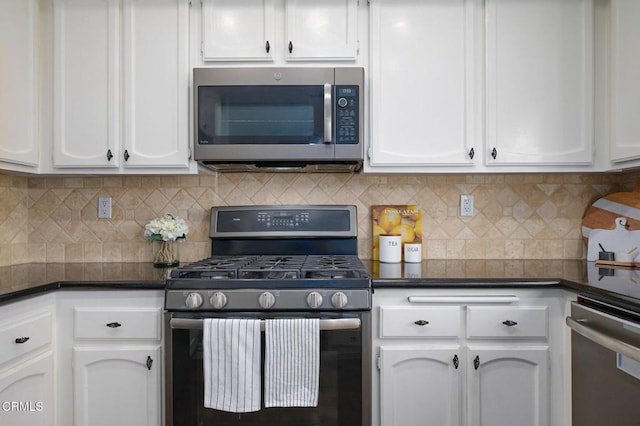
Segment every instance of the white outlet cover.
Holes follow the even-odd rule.
[[[474,212],[474,203],[473,205],[474,200],[473,195],[460,195],[460,217],[472,217]]]

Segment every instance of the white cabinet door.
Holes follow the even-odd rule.
[[[461,400],[461,387],[463,375],[463,368],[460,363],[460,352],[458,347],[438,348],[433,347],[429,348],[414,346],[386,346],[380,346],[380,424],[384,426],[420,426],[427,424],[442,426],[460,426],[462,405]]]
[[[32,166],[38,166],[37,123],[36,38],[37,10],[35,0],[0,0],[0,70],[0,161]]]
[[[612,0],[611,5],[611,110],[612,125],[611,136],[611,161],[620,162],[640,158],[640,81],[638,77],[640,73],[640,28],[640,3],[636,0]]]
[[[49,351],[34,358],[25,361],[14,368],[0,372],[0,419],[0,424],[4,426],[14,426],[37,425],[43,426],[54,424],[55,402],[53,395],[53,352]]]
[[[488,165],[592,164],[594,155],[594,13],[593,0],[486,0],[486,121],[486,160]]]
[[[375,166],[471,166],[480,150],[481,130],[481,118],[477,104],[480,96],[478,81],[480,69],[481,9],[476,0],[451,0],[446,2],[430,0],[376,0],[371,2],[370,36],[371,68],[370,74],[371,112],[371,128],[370,165]]]
[[[203,0],[202,9],[202,35],[203,39],[202,52],[204,60],[227,61],[249,60],[254,61],[271,61],[276,48],[275,33],[275,6],[273,0]]]
[[[161,421],[160,345],[142,347],[117,345],[110,347],[76,347],[73,351],[73,389],[75,426],[159,426]]]
[[[287,60],[305,60],[314,59],[337,60],[355,60],[358,53],[358,15],[357,0],[285,0],[286,30],[285,39]]]
[[[55,167],[117,167],[121,158],[117,155],[121,140],[119,129],[120,104],[119,93],[120,88],[119,71],[119,50],[118,17],[120,10],[117,0],[54,0],[54,109],[53,161]]]
[[[152,167],[184,169],[189,166],[189,131],[188,127],[189,71],[188,42],[189,0],[54,0],[54,129],[53,166],[59,168],[117,168],[121,166],[141,169]]]
[[[468,415],[468,426],[549,426],[549,421],[549,355],[547,347],[493,348],[470,346],[467,357]]]
[[[358,0],[284,0],[284,9],[281,2],[277,3],[273,0],[204,0],[202,7],[202,35],[203,39],[202,52],[204,61],[245,61],[304,60],[355,60],[358,53],[357,27],[358,21]],[[283,23],[282,27],[276,27],[276,22]]]
[[[189,167],[189,131],[188,126],[189,112],[189,66],[188,43],[189,0],[124,0],[124,49],[123,54],[124,80],[123,151],[124,165],[128,167]]]

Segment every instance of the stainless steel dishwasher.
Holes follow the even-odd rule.
[[[585,298],[579,298],[577,302],[572,302],[571,316],[566,318],[566,323],[572,330],[572,426],[600,426],[604,425],[627,426],[640,426],[640,317],[637,313]]]

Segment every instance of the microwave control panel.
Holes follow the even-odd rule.
[[[358,86],[352,85],[338,85],[336,88],[336,104],[335,109],[336,131],[335,138],[336,144],[357,144],[359,140],[359,90]]]

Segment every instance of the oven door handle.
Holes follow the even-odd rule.
[[[358,318],[341,318],[339,319],[323,319],[319,320],[319,326],[321,331],[342,330],[361,329],[361,320]],[[198,319],[172,318],[170,321],[170,325],[171,329],[190,329],[199,330],[203,329],[203,319]],[[265,320],[261,320],[260,327],[261,331],[264,331],[265,327]]]
[[[614,352],[619,353],[636,361],[640,362],[640,348],[629,344],[598,331],[584,324],[583,320],[566,317],[566,324],[575,332],[597,344]]]

